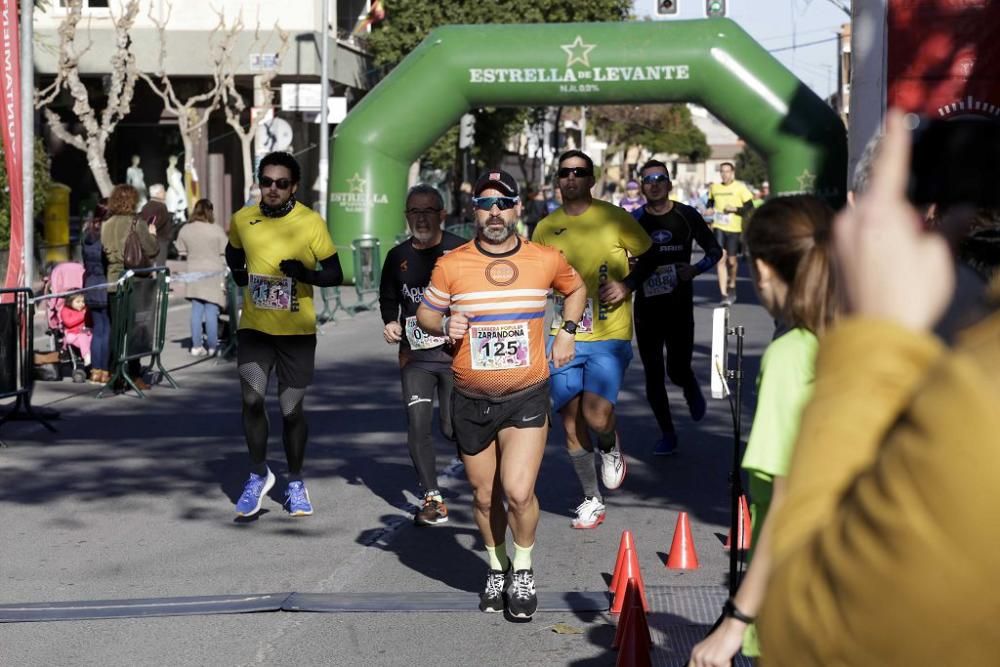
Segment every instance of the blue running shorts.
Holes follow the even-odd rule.
[[[631,340],[605,340],[603,341],[578,341],[575,345],[575,357],[569,364],[557,369],[550,364],[550,393],[554,410],[558,411],[572,399],[584,391],[599,395],[615,405],[625,372],[633,356]],[[550,336],[547,342],[546,352],[550,355],[554,337]]]

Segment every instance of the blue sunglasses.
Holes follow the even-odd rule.
[[[486,211],[490,211],[494,205],[501,211],[512,209],[519,201],[519,197],[512,197],[496,196],[494,197],[474,197],[472,201],[475,207],[480,210]]]

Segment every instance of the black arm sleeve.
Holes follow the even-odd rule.
[[[744,218],[744,219],[751,215],[755,209],[752,200],[748,200],[742,204],[742,206],[738,209],[737,214]]]
[[[248,283],[248,277],[246,265],[246,256],[244,250],[233,246],[228,242],[225,249],[225,256],[226,262],[233,276],[234,280],[238,286],[246,286]]]
[[[695,240],[704,251],[705,255],[695,266],[699,273],[703,273],[716,264],[722,258],[722,249],[710,228],[700,214],[695,214],[693,222],[689,223],[693,235]]]
[[[638,287],[644,283],[656,270],[658,266],[657,254],[652,245],[651,248],[637,258],[637,262],[633,270],[622,281],[632,292],[636,291]]]
[[[383,323],[387,324],[394,321],[399,321],[399,303],[397,295],[398,293],[393,269],[394,263],[390,262],[390,257],[388,254],[381,274],[379,296],[380,311]]]
[[[313,285],[319,287],[331,287],[340,285],[343,281],[343,274],[341,264],[337,253],[319,261],[321,269],[310,272],[310,278],[309,282]]]

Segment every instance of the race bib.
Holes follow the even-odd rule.
[[[730,214],[716,212],[714,219],[714,224],[720,226],[728,226],[730,223]]]
[[[530,362],[528,323],[524,322],[514,324],[484,325],[470,327],[471,363],[472,369],[489,371],[528,367]]]
[[[578,324],[577,333],[593,333],[593,300],[588,298],[586,302],[584,312],[582,317]],[[564,297],[556,296],[554,301],[555,305],[555,309],[554,318],[552,324],[552,329],[559,329],[562,325],[564,321],[562,316]]]
[[[291,310],[293,283],[292,278],[281,276],[274,276],[255,274],[249,274],[249,280],[248,287],[251,300],[256,308],[262,309],[287,311]]]
[[[421,350],[435,348],[447,343],[449,338],[441,336],[433,336],[425,331],[418,325],[416,316],[411,316],[405,319],[405,334],[412,350]]]
[[[656,272],[647,279],[643,286],[644,296],[650,297],[672,293],[677,285],[677,278],[676,265],[672,264],[668,264],[657,268]]]

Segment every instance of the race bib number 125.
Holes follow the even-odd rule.
[[[527,322],[513,324],[471,326],[470,331],[470,341],[471,365],[473,370],[502,370],[530,366],[529,334]]]

